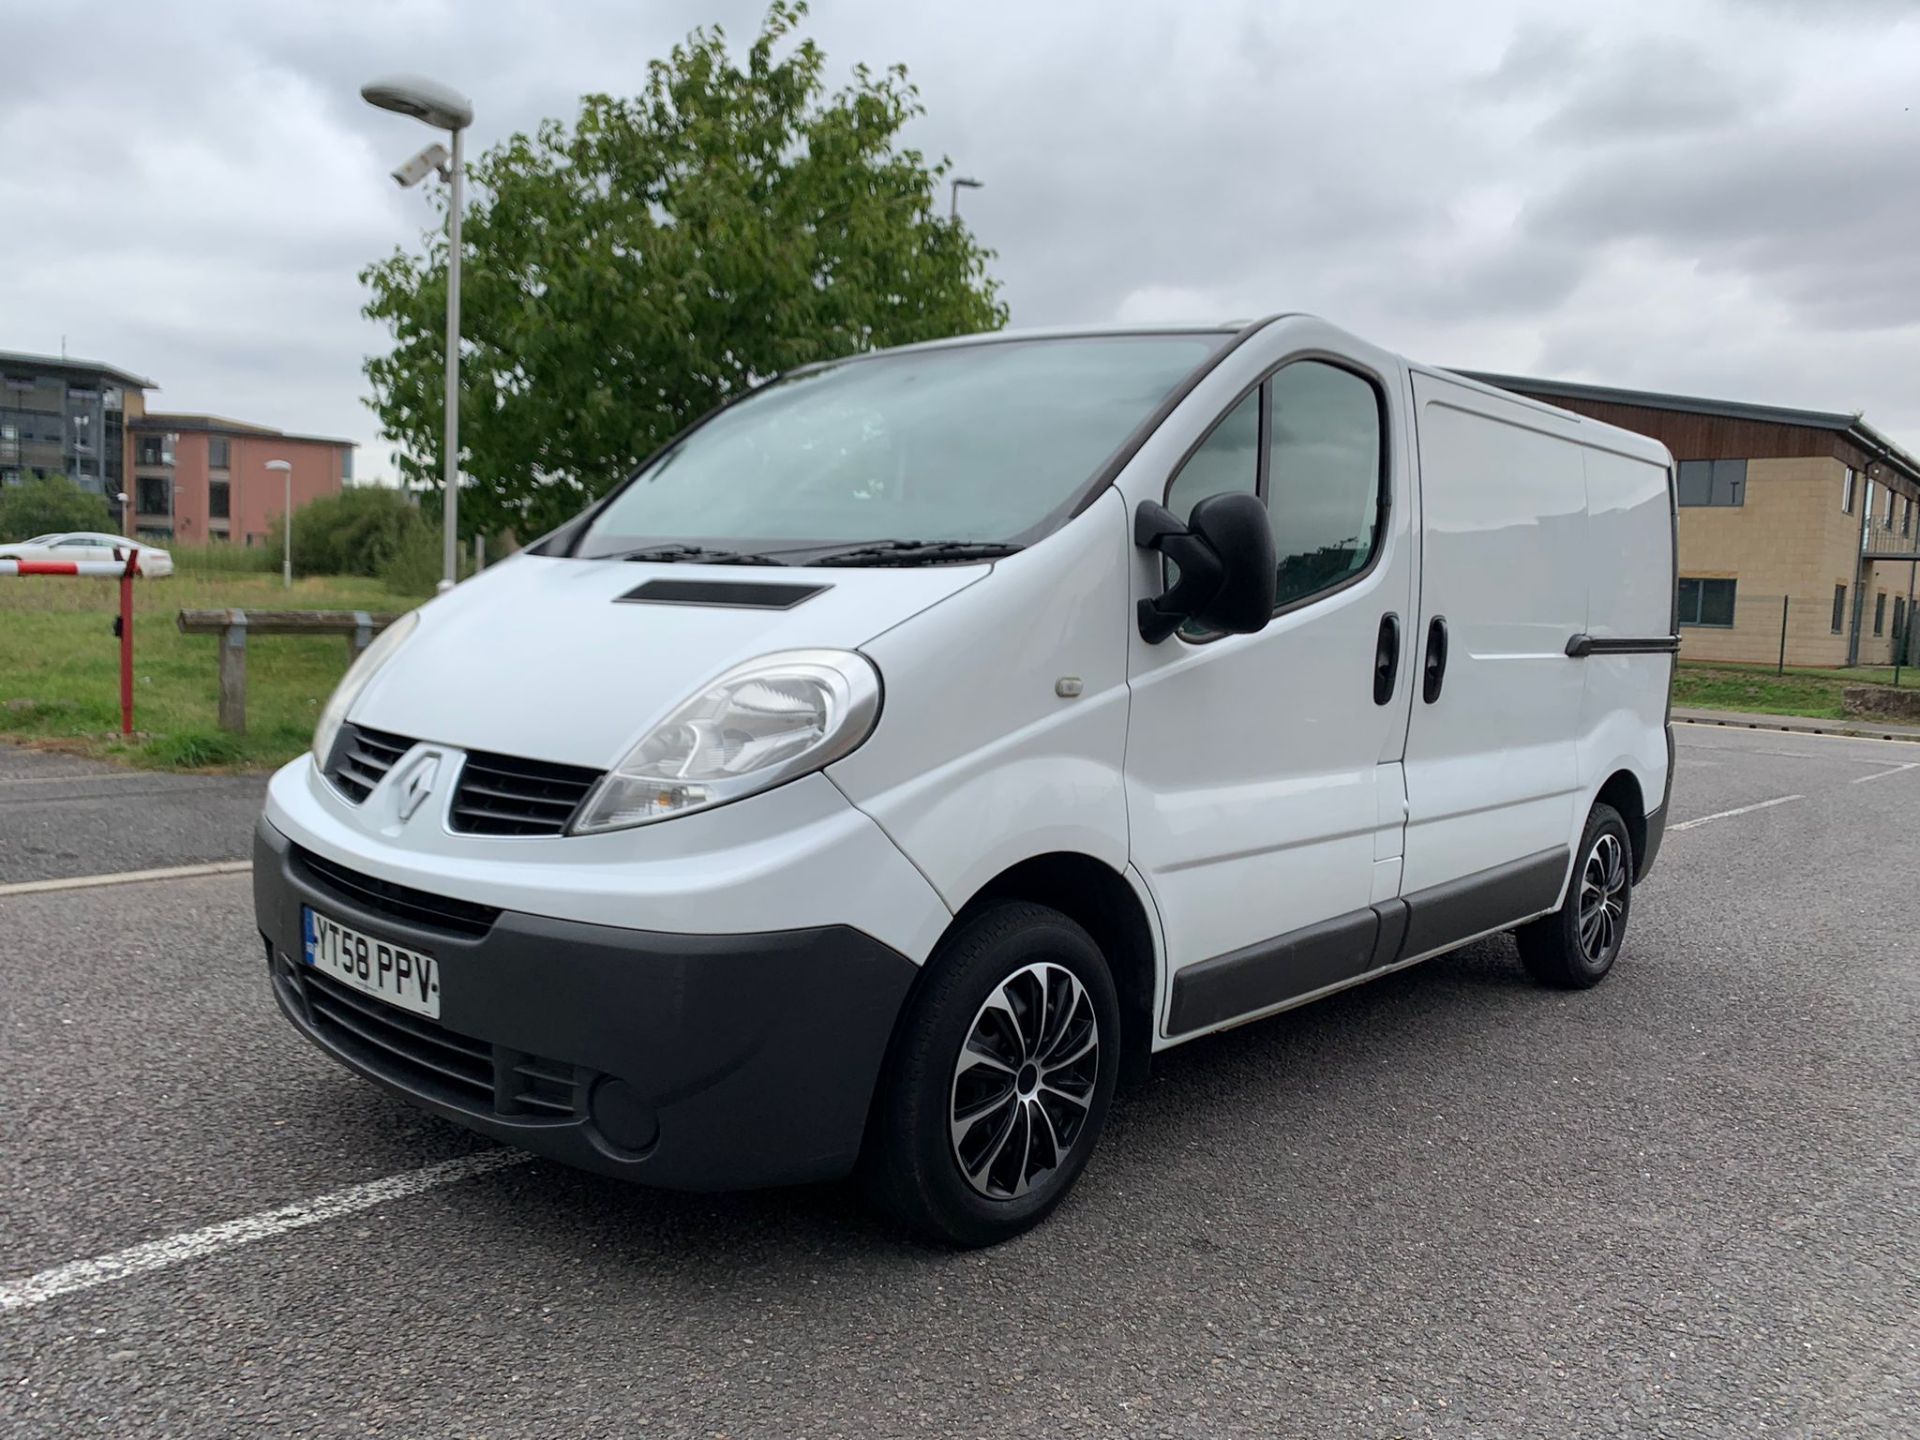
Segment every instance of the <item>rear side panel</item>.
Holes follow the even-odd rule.
[[[1582,662],[1585,684],[1581,718],[1579,764],[1582,793],[1591,797],[1617,771],[1635,775],[1647,813],[1663,811],[1669,783],[1670,754],[1665,731],[1675,656],[1673,635],[1674,549],[1668,463],[1662,454],[1635,455],[1589,447],[1584,452],[1592,540],[1588,564],[1590,654]],[[1636,857],[1644,868],[1651,854]]]

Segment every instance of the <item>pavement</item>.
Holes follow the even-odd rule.
[[[1318,1004],[1172,1051],[1121,1106],[1076,1195],[1041,1229],[996,1250],[958,1255],[905,1241],[869,1217],[845,1185],[714,1197],[649,1192],[494,1150],[346,1075],[300,1041],[273,1011],[242,873],[9,896],[21,878],[243,857],[260,781],[110,779],[89,765],[0,752],[0,1435],[37,1436],[1179,1436],[1184,1437],[1913,1436],[1920,1403],[1920,1002],[1913,844],[1920,760],[1907,745],[1681,725],[1672,829],[1654,876],[1636,892],[1625,956],[1599,989],[1571,996],[1528,985],[1506,939],[1494,939]]]
[[[1799,716],[1675,707],[1672,712],[1674,718],[1692,723],[1725,727],[1920,742],[1920,727],[1872,721],[1863,719],[1834,720]]]

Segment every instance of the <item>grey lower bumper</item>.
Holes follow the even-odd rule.
[[[667,1188],[728,1189],[831,1178],[849,1172],[858,1155],[870,1102],[892,1028],[918,967],[882,943],[845,926],[747,935],[687,935],[634,931],[459,904],[362,877],[307,854],[263,819],[255,841],[254,898],[278,1004],[297,1030],[344,1065],[428,1110],[499,1140],[579,1166]],[[308,904],[358,930],[437,957],[441,978],[441,1013],[436,1023],[349,990],[302,963],[302,908]]]

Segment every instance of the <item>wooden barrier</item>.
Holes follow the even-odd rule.
[[[223,730],[244,734],[246,726],[246,648],[249,635],[312,635],[335,634],[347,637],[351,656],[357,657],[374,635],[394,622],[398,615],[366,612],[214,609],[180,610],[177,619],[178,630],[187,635],[211,634],[220,636],[218,679],[218,723]]]

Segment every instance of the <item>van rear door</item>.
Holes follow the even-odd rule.
[[[1426,371],[1413,374],[1423,527],[1423,557],[1412,710],[1405,752],[1408,815],[1402,885],[1409,929],[1401,955],[1409,960],[1555,906],[1567,871],[1578,783],[1577,735],[1582,709],[1585,672],[1565,654],[1568,641],[1587,629],[1587,511],[1582,449],[1568,434],[1576,423],[1549,410]]]

